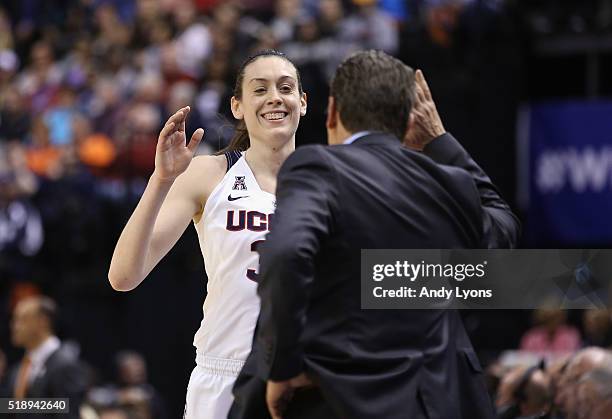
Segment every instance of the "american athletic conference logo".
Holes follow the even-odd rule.
[[[247,188],[245,182],[245,176],[235,176],[235,180],[232,190],[247,190]]]

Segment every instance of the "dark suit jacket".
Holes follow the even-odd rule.
[[[278,176],[276,213],[273,228],[261,249],[259,294],[263,302],[252,352],[234,388],[235,402],[229,417],[258,418],[264,406],[262,380],[286,380],[305,371],[317,382],[326,401],[339,418],[492,418],[494,413],[481,378],[482,370],[456,311],[436,310],[361,310],[360,305],[360,249],[393,248],[457,248],[510,247],[516,242],[518,223],[487,177],[450,135],[436,139],[426,151],[430,157],[406,149],[392,136],[371,133],[349,145],[327,147],[309,146],[300,148],[287,159]]]
[[[36,376],[27,388],[26,398],[69,398],[70,414],[44,415],[46,417],[68,419],[79,419],[79,409],[84,397],[87,383],[86,374],[83,366],[72,349],[66,346],[61,346],[48,357],[40,374]],[[11,392],[5,397],[13,397],[16,379],[20,365],[16,365],[12,370],[9,376],[7,389]],[[40,418],[41,414],[30,415],[20,414],[14,417],[21,419],[34,418]]]

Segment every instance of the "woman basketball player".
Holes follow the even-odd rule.
[[[259,308],[256,286],[258,262],[256,247],[266,236],[275,204],[276,175],[283,162],[295,148],[295,135],[300,119],[306,112],[306,96],[303,92],[297,68],[281,53],[269,50],[250,57],[240,69],[231,102],[232,113],[239,121],[236,134],[225,154],[193,157],[204,132],[198,128],[186,145],[185,121],[190,109],[185,106],[168,119],[159,136],[155,159],[155,169],[139,202],[118,240],[109,269],[109,279],[114,289],[125,291],[135,288],[174,245],[192,220],[197,231],[208,277],[207,296],[203,306],[204,318],[194,338],[196,349],[196,366],[191,375],[187,391],[185,414],[186,419],[216,419],[226,417],[232,402],[231,387],[249,352]]]

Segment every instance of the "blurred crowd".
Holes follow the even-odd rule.
[[[266,48],[283,49],[304,71],[307,84],[325,93],[327,79],[341,60],[355,49],[374,48],[397,54],[399,23],[407,16],[406,5],[401,1],[356,0],[348,3],[341,0],[217,1],[166,0],[100,1],[88,0],[10,1],[0,11],[0,138],[4,146],[19,150],[7,151],[6,172],[25,169],[40,177],[57,179],[85,171],[105,179],[145,176],[151,172],[157,132],[167,116],[182,106],[191,105],[190,129],[201,126],[207,131],[203,152],[211,152],[225,146],[234,129],[229,106],[235,71],[242,60],[252,52]],[[19,190],[22,195],[35,193],[36,184]]]
[[[0,7],[0,256],[0,275],[16,278],[33,276],[24,259],[33,256],[44,246],[64,249],[62,253],[50,252],[49,261],[84,259],[98,250],[86,239],[97,233],[96,220],[122,220],[123,209],[114,204],[130,206],[144,189],[144,182],[153,169],[157,134],[167,117],[182,106],[191,105],[187,131],[203,127],[206,134],[199,153],[212,153],[226,146],[234,131],[229,105],[236,69],[250,53],[263,48],[277,48],[287,53],[301,69],[304,88],[309,94],[309,116],[301,126],[298,142],[324,142],[324,110],[327,98],[327,81],[338,63],[353,50],[375,47],[396,55],[400,48],[400,30],[413,18],[418,6],[432,8],[432,31],[442,44],[449,42],[444,37],[446,21],[457,14],[460,6],[470,0],[408,3],[400,0],[224,0],[31,0],[25,1],[7,0]],[[8,254],[14,260],[10,267],[5,259]],[[63,234],[56,243],[56,232]]]
[[[567,312],[556,309],[540,309],[533,312],[533,327],[523,335],[518,350],[505,352],[487,368],[488,385],[498,411],[498,419],[534,418],[565,419],[604,419],[612,417],[612,311],[605,309],[591,309],[582,312],[580,329],[567,322]]]

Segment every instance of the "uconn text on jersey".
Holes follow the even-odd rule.
[[[227,219],[226,230],[234,232],[241,231],[246,229],[252,231],[258,232],[270,230],[270,225],[272,222],[273,214],[266,214],[258,211],[236,210],[227,210]]]

